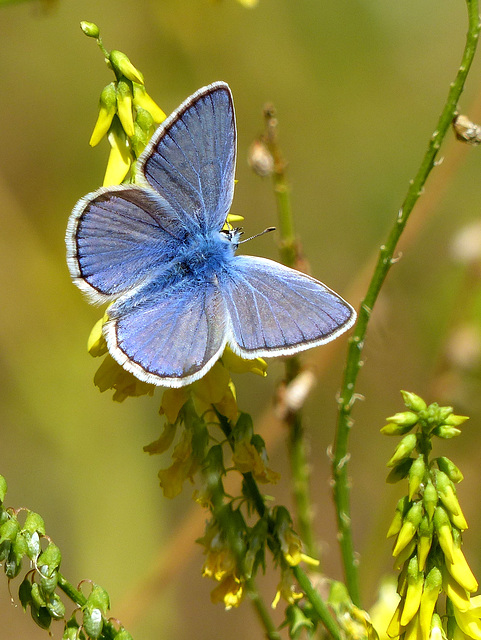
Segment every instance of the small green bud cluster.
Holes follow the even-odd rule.
[[[114,72],[116,80],[108,84],[101,92],[99,103],[99,115],[90,140],[90,146],[96,146],[106,135],[111,146],[111,151],[104,181],[104,186],[118,184],[123,181],[129,170],[132,163],[141,154],[153,133],[155,126],[167,117],[145,90],[143,75],[131,62],[123,52],[115,50],[108,52],[103,46],[97,25],[83,21],[80,28],[87,36],[95,38],[104,54],[106,63]]]
[[[23,560],[27,559],[31,566],[19,587],[19,599],[25,612],[29,607],[32,618],[38,626],[48,631],[53,620],[64,620],[65,624],[62,640],[91,640],[132,640],[130,635],[122,626],[118,631],[104,618],[110,605],[107,591],[93,583],[90,595],[86,599],[81,593],[70,587],[60,573],[61,555],[60,549],[52,542],[46,534],[44,522],[40,515],[27,509],[14,510],[3,506],[7,488],[5,479],[0,474],[0,561],[9,580],[15,578],[21,572]],[[82,624],[78,623],[76,619],[77,610],[69,620],[65,620],[66,608],[56,591],[61,588],[79,605],[82,616]],[[27,514],[22,525],[18,517],[23,514]]]
[[[459,427],[468,417],[454,415],[452,407],[442,407],[435,403],[428,406],[418,395],[402,391],[407,410],[389,417],[387,425],[380,430],[383,434],[404,436],[387,464],[391,469],[386,481],[393,483],[407,478],[408,492],[398,503],[387,537],[395,537],[392,555],[395,559],[394,568],[399,571],[398,592],[401,598],[388,629],[388,636],[429,640],[433,629],[440,627],[437,606],[439,595],[443,591],[452,599],[453,592],[458,595],[457,602],[465,612],[469,606],[471,593],[476,591],[478,585],[461,549],[462,533],[468,526],[457,498],[455,485],[463,479],[462,473],[448,457],[430,458],[433,437],[450,438],[460,434]]]

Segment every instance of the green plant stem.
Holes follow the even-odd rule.
[[[272,619],[263,599],[260,596],[254,581],[250,579],[246,581],[246,589],[249,597],[264,628],[266,632],[266,637],[269,640],[281,640],[281,636],[273,623]]]
[[[335,640],[341,640],[339,630],[335,620],[331,615],[327,606],[312,585],[308,577],[300,567],[291,567],[295,576],[322,623]],[[242,474],[246,487],[246,491],[253,503],[255,509],[261,518],[267,518],[270,532],[274,529],[274,524],[268,515],[263,496],[259,490],[257,483],[250,472]],[[218,413],[214,408],[220,421],[220,426],[232,449],[233,448],[232,429],[229,420],[224,416]],[[280,549],[280,544],[273,536],[272,540],[274,544],[278,546],[277,550],[278,556],[282,555]],[[263,609],[262,616],[266,615],[270,617],[267,610],[263,604]],[[259,603],[254,602],[254,606],[260,616]],[[261,616],[261,618],[267,631],[269,630]]]
[[[66,579],[59,571],[58,574],[58,586],[67,596],[71,600],[80,607],[82,607],[87,603],[87,599],[82,592],[77,589],[70,583]],[[104,618],[102,630],[100,637],[101,640],[113,640],[118,633],[118,630],[111,622]]]
[[[288,413],[285,420],[289,430],[288,437],[288,449],[291,468],[293,493],[296,510],[299,532],[307,553],[313,557],[318,558],[320,554],[314,533],[310,489],[310,478],[307,451],[301,411],[297,410]],[[269,106],[264,109],[265,124],[265,140],[274,161],[274,168],[272,177],[278,216],[280,236],[280,257],[283,264],[290,267],[296,267],[299,261],[299,247],[296,240],[294,222],[290,195],[291,191],[286,174],[286,164],[278,142],[278,131],[274,108]],[[297,376],[301,369],[300,360],[296,355],[286,360],[286,385]]]
[[[381,246],[377,263],[369,286],[360,308],[358,320],[349,343],[347,358],[339,401],[338,423],[333,455],[333,487],[337,516],[339,539],[347,587],[352,601],[360,607],[360,595],[357,563],[354,551],[351,526],[348,473],[347,465],[349,432],[352,425],[351,412],[356,397],[355,387],[361,363],[361,356],[366,332],[371,313],[383,283],[394,261],[394,252],[411,212],[422,192],[426,181],[435,164],[435,160],[443,140],[446,135],[456,111],[457,105],[475,54],[480,30],[478,0],[466,0],[468,13],[468,31],[462,61],[454,81],[451,85],[446,102],[417,174],[410,184],[407,194],[401,208],[397,214],[386,243]]]

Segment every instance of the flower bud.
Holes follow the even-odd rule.
[[[387,418],[388,422],[396,424],[400,426],[407,426],[411,427],[415,426],[419,419],[419,416],[415,413],[411,411],[406,411],[404,412],[399,412]]]
[[[449,478],[444,472],[434,469],[434,476],[439,497],[448,511],[455,516],[460,515],[461,510],[452,481]]]
[[[420,605],[424,582],[424,573],[419,570],[417,557],[413,556],[408,563],[407,578],[407,589],[405,597],[405,601],[400,622],[402,626],[406,626],[418,611]]]
[[[463,553],[459,547],[455,544],[453,547],[453,563],[446,557],[445,559],[446,567],[451,575],[461,587],[465,588],[468,592],[472,593],[476,591],[478,587],[477,581],[469,566]]]
[[[417,553],[419,569],[424,571],[427,557],[431,548],[433,536],[433,524],[426,513],[422,519],[418,531]]]
[[[144,85],[133,81],[133,102],[136,108],[139,107],[143,109],[149,113],[156,124],[162,123],[167,117],[163,110],[161,109],[146,91]]]
[[[423,509],[421,503],[417,502],[410,508],[405,517],[404,522],[398,535],[398,537],[392,553],[393,556],[397,556],[406,546],[411,541],[414,536],[421,521],[423,513]]]
[[[448,515],[442,506],[438,506],[435,511],[433,521],[435,530],[441,547],[447,559],[451,562],[453,561],[453,538],[451,524]]]
[[[410,469],[413,462],[412,458],[408,458],[395,465],[386,478],[386,483],[394,484],[405,478],[408,474]]]
[[[463,474],[453,462],[448,458],[443,456],[435,459],[435,461],[439,469],[445,473],[453,483],[457,483],[461,482],[464,478]]]
[[[425,410],[427,406],[424,400],[415,394],[407,391],[401,390],[401,394],[402,394],[405,405],[410,409],[415,412],[419,412]]]
[[[387,533],[387,538],[391,537],[397,534],[401,529],[405,514],[410,506],[410,503],[406,495],[399,500],[397,504],[395,514]]]
[[[424,489],[423,496],[423,505],[430,519],[432,519],[438,502],[438,494],[435,487],[429,479]]]
[[[99,114],[90,139],[89,143],[92,147],[96,146],[105,135],[107,135],[117,108],[117,95],[115,83],[111,82],[102,90],[99,101]]]
[[[461,434],[460,430],[454,427],[450,426],[446,424],[441,424],[433,429],[432,433],[436,436],[444,439],[448,439],[452,438]]]
[[[131,83],[122,77],[117,84],[117,99],[118,115],[123,128],[128,137],[134,136],[134,126],[132,108],[132,90]]]
[[[80,21],[80,26],[83,32],[86,36],[91,37],[98,39],[99,37],[99,29],[97,25],[91,22],[84,21]]]
[[[110,63],[115,72],[119,77],[123,75],[133,82],[136,82],[142,85],[144,84],[144,80],[140,71],[136,69],[125,54],[117,50],[112,50],[109,56]]]
[[[426,467],[423,456],[419,456],[416,460],[414,460],[410,468],[408,476],[409,496],[410,501],[418,490],[422,483],[423,483],[426,471]]]
[[[417,443],[417,438],[416,434],[409,434],[403,438],[396,448],[395,452],[387,464],[388,467],[393,467],[399,462],[404,459],[409,457],[415,448]]]
[[[7,491],[7,484],[5,479],[1,474],[0,477],[0,506],[3,502]]]
[[[445,424],[456,427],[461,425],[469,419],[469,417],[467,416],[463,416],[451,414],[445,419]]]
[[[421,598],[420,609],[420,625],[422,633],[422,638],[428,638],[431,627],[434,610],[438,597],[442,587],[442,575],[440,571],[437,567],[433,567],[426,576],[423,593]]]

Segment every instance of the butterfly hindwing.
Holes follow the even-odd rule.
[[[230,89],[225,83],[217,82],[199,90],[183,103],[158,129],[139,160],[139,172],[143,174],[148,184],[162,195],[174,208],[190,233],[222,228],[233,198],[236,151],[236,129],[233,103]]]
[[[110,321],[106,324],[105,333],[110,352],[121,365],[140,379],[153,384],[175,387],[183,386],[201,377],[221,355],[226,343],[226,315],[225,306],[218,288],[214,284],[201,286],[191,278],[186,277],[160,287],[154,281],[132,296],[122,297],[108,309]]]
[[[237,256],[222,277],[222,292],[229,315],[232,347],[243,357],[250,358],[261,356],[287,355],[328,342],[352,326],[355,318],[354,310],[343,299],[320,282],[311,277],[267,259],[247,256]]]

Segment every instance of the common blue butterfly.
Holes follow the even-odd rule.
[[[288,355],[331,341],[352,326],[356,316],[352,307],[339,296],[314,278],[267,259],[236,254],[239,233],[222,231],[233,198],[236,155],[236,127],[232,96],[227,83],[216,82],[197,91],[176,109],[156,131],[137,164],[137,183],[98,189],[79,200],[70,216],[66,237],[68,266],[74,282],[95,303],[110,302],[104,333],[110,354],[119,364],[145,382],[170,387],[181,387],[201,378],[222,355],[226,345],[243,358]]]

